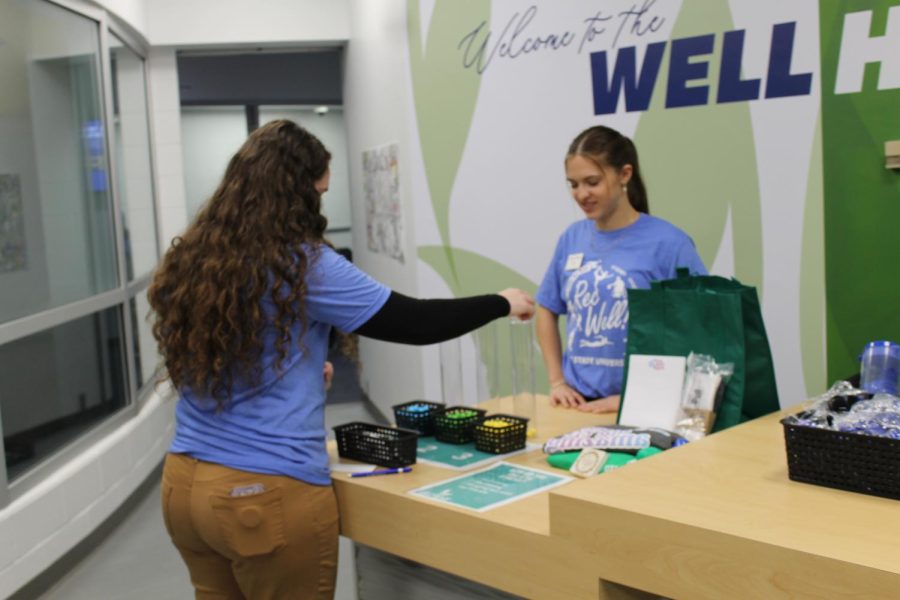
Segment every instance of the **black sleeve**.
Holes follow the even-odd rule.
[[[387,301],[381,309],[354,332],[362,336],[385,341],[418,345],[432,344],[458,337],[482,326],[495,319],[510,314],[510,303],[502,296],[495,294],[454,299],[415,299],[392,291]]]

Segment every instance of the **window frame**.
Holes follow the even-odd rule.
[[[157,167],[148,63],[149,48],[140,34],[125,22],[103,9],[82,0],[42,0],[47,3],[94,22],[99,46],[94,66],[98,69],[97,88],[98,99],[102,104],[107,160],[106,168],[111,198],[110,206],[113,223],[118,280],[116,288],[0,324],[0,346],[118,306],[124,350],[118,358],[125,361],[126,387],[126,405],[116,413],[95,424],[79,437],[51,453],[13,482],[9,482],[6,466],[5,445],[0,443],[0,510],[35,487],[52,473],[71,460],[72,454],[79,454],[136,416],[152,395],[165,376],[161,368],[146,376],[146,383],[139,387],[136,376],[136,355],[134,346],[138,332],[134,331],[131,305],[134,298],[148,288],[156,267],[128,282],[124,240],[124,224],[115,150],[111,47],[111,36],[114,35],[143,61],[143,87],[146,100],[146,119],[148,130],[151,191],[154,220],[152,233],[156,243],[156,266],[161,259],[163,245],[160,236],[160,208],[156,181]],[[0,432],[3,426],[0,413]]]

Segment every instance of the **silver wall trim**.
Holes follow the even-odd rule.
[[[41,483],[52,472],[71,460],[75,456],[79,455],[85,450],[99,441],[136,416],[139,411],[137,403],[130,403],[114,414],[97,423],[95,427],[80,435],[69,443],[62,446],[36,465],[28,469],[21,477],[10,483],[8,487],[9,493],[8,500],[13,501]]]
[[[151,271],[128,283],[126,287],[128,297],[132,298],[145,289],[149,287],[154,273]]]
[[[20,318],[0,325],[0,344],[5,344],[57,326],[126,302],[127,297],[125,288],[118,288],[90,297],[86,299],[43,311],[29,316]]]
[[[119,174],[116,142],[114,133],[115,129],[115,106],[110,38],[111,34],[105,12],[100,24],[100,49],[101,85],[100,94],[104,101],[105,136],[107,151],[107,160],[109,181],[112,192],[111,199],[119,283],[121,287],[127,280],[127,261],[124,236],[125,223],[122,200],[122,192]],[[132,404],[137,392],[138,385],[135,364],[133,321],[131,317],[131,302],[124,302],[120,316],[120,321],[124,338],[125,363],[127,398],[126,403]]]
[[[101,8],[78,0],[48,0],[50,3],[79,14],[100,23],[105,15],[105,11]]]

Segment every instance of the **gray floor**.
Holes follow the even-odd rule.
[[[52,600],[186,600],[194,597],[185,567],[171,544],[163,525],[159,504],[159,483],[145,486],[136,502],[117,526],[101,539],[72,567],[54,582],[45,582],[42,587],[48,590],[30,597]],[[336,384],[330,393],[326,411],[326,425],[330,433],[332,426],[356,420],[375,422],[379,421],[355,384],[355,374],[349,365],[338,362],[336,366]],[[341,537],[336,599],[341,600],[357,600],[357,582],[352,543]]]

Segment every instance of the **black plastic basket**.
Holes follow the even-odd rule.
[[[398,427],[416,430],[423,436],[429,436],[434,434],[434,415],[445,406],[442,404],[421,400],[417,400],[392,406],[396,423]],[[409,409],[417,405],[427,406],[427,410],[421,411],[414,411]]]
[[[789,478],[797,481],[893,499],[900,499],[900,440],[856,433],[848,433],[796,424],[793,416],[781,420],[784,428]]]
[[[493,414],[486,417],[476,425],[474,434],[475,446],[477,450],[488,453],[501,454],[519,450],[526,447],[527,427],[528,419],[516,416],[503,414]],[[507,425],[500,427],[493,427],[485,424],[495,420],[503,421]]]
[[[389,427],[360,422],[352,422],[334,427],[338,449],[338,453],[340,457],[391,468],[416,464],[418,431]]]
[[[434,418],[434,437],[440,441],[456,444],[463,444],[473,441],[475,427],[484,417],[486,410],[465,406],[451,406],[437,412]],[[464,410],[472,414],[460,417]]]

